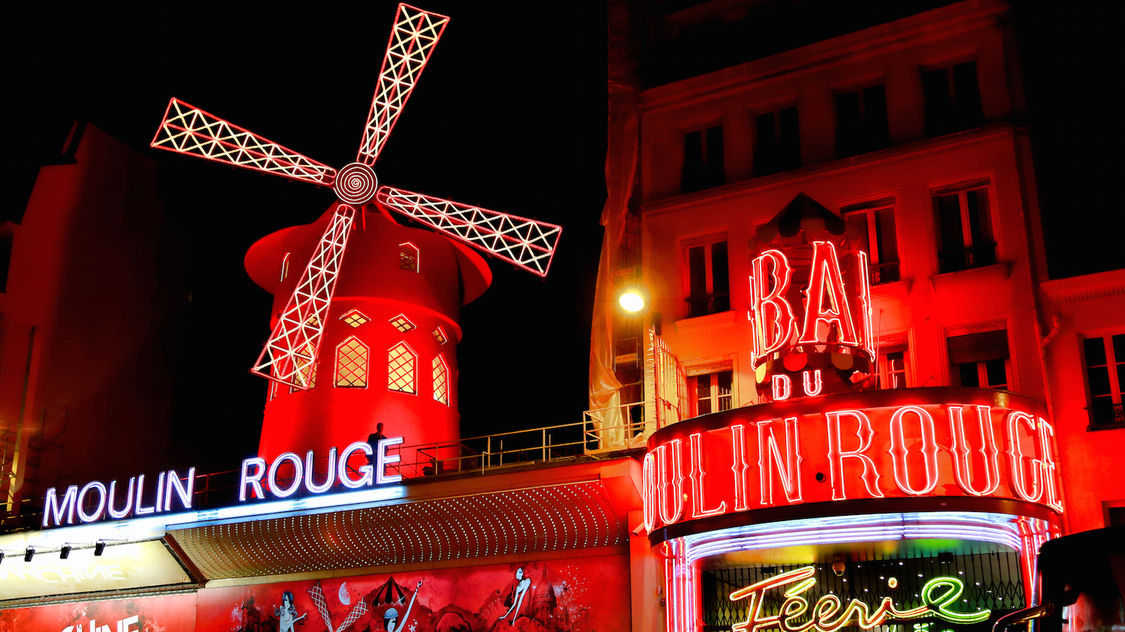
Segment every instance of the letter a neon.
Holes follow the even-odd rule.
[[[826,332],[830,331],[832,324],[836,323],[839,343],[858,346],[858,342],[835,248],[831,242],[813,241],[813,255],[809,286],[806,293],[808,299],[800,341],[803,345],[827,342],[818,338],[818,326],[822,321],[826,326]]]

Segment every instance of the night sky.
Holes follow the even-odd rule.
[[[397,3],[383,0],[342,8],[334,2],[300,13],[225,8],[221,13],[181,4],[128,13],[51,11],[3,26],[6,97],[0,105],[5,127],[6,176],[0,205],[6,218],[18,218],[43,158],[59,151],[72,118],[85,119],[159,162],[164,205],[187,255],[184,285],[192,296],[181,336],[174,435],[181,441],[172,462],[228,469],[256,447],[267,382],[247,373],[268,333],[270,296],[249,280],[241,261],[252,242],[282,227],[314,221],[334,200],[332,191],[147,148],[171,95],[338,169],[354,159]],[[381,183],[564,225],[551,273],[545,281],[492,259],[493,288],[463,311],[464,339],[459,350],[462,429],[465,436],[581,421],[586,402],[590,312],[601,237],[606,120],[605,4],[597,2],[464,2],[425,0],[423,8],[451,16],[451,22],[375,167]],[[1028,95],[1032,135],[1052,278],[1123,266],[1125,209],[1119,190],[1125,141],[1120,74],[1125,58],[1110,3],[1082,2],[1061,6],[1017,0],[1014,12]]]
[[[256,448],[267,382],[247,372],[268,334],[271,296],[251,282],[241,260],[254,241],[282,227],[313,222],[335,199],[331,190],[147,148],[172,95],[337,169],[354,160],[398,3],[380,1],[331,7],[325,14],[226,10],[217,14],[179,4],[143,14],[55,14],[30,21],[25,29],[5,29],[9,82],[16,87],[3,106],[13,164],[3,206],[7,218],[22,210],[42,157],[59,151],[71,119],[83,118],[159,162],[163,204],[186,248],[186,286],[192,293],[179,352],[174,464],[227,469]],[[565,230],[547,280],[489,258],[495,281],[485,295],[462,310],[464,337],[459,350],[462,427],[465,436],[581,421],[586,402],[590,312],[602,232],[599,219],[605,197],[606,70],[604,5],[589,2],[533,3],[426,1],[421,7],[452,18],[375,167],[381,183],[563,225]]]

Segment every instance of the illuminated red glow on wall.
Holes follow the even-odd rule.
[[[1035,402],[1018,396],[968,389],[928,389],[870,394],[868,407],[855,407],[855,398],[832,397],[734,410],[681,423],[658,432],[651,440],[643,465],[644,518],[649,531],[677,523],[759,508],[844,500],[942,496],[1011,498],[1041,505],[1061,514],[1054,436]],[[1008,468],[1000,469],[998,455],[1002,448],[1009,456]],[[845,402],[852,407],[836,407]]]

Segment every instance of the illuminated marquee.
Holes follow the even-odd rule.
[[[884,624],[888,619],[909,620],[930,617],[957,624],[971,624],[985,622],[991,615],[990,609],[967,613],[951,609],[961,597],[964,587],[961,581],[952,577],[940,577],[932,579],[925,584],[920,593],[923,606],[901,611],[896,608],[891,597],[884,597],[873,611],[865,602],[854,599],[844,605],[840,598],[833,594],[822,595],[811,608],[808,599],[802,595],[816,584],[815,567],[808,566],[779,574],[730,594],[730,601],[748,600],[748,620],[732,625],[733,632],[756,632],[776,628],[784,632],[835,632],[843,627],[854,625],[866,630]],[[766,593],[774,589],[782,589],[784,598],[775,615],[763,615]]]
[[[1043,505],[1060,514],[1062,510],[1053,427],[1038,412],[1039,406],[1030,399],[1004,393],[974,389],[933,388],[877,392],[865,395],[866,406],[845,395],[739,409],[682,422],[658,432],[650,440],[643,466],[644,522],[649,531],[677,523],[755,509],[848,499],[945,496],[1010,498]]]

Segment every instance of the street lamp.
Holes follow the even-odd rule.
[[[644,309],[645,305],[644,299],[637,291],[629,290],[621,295],[619,298],[619,303],[623,309],[629,312],[638,312]]]

